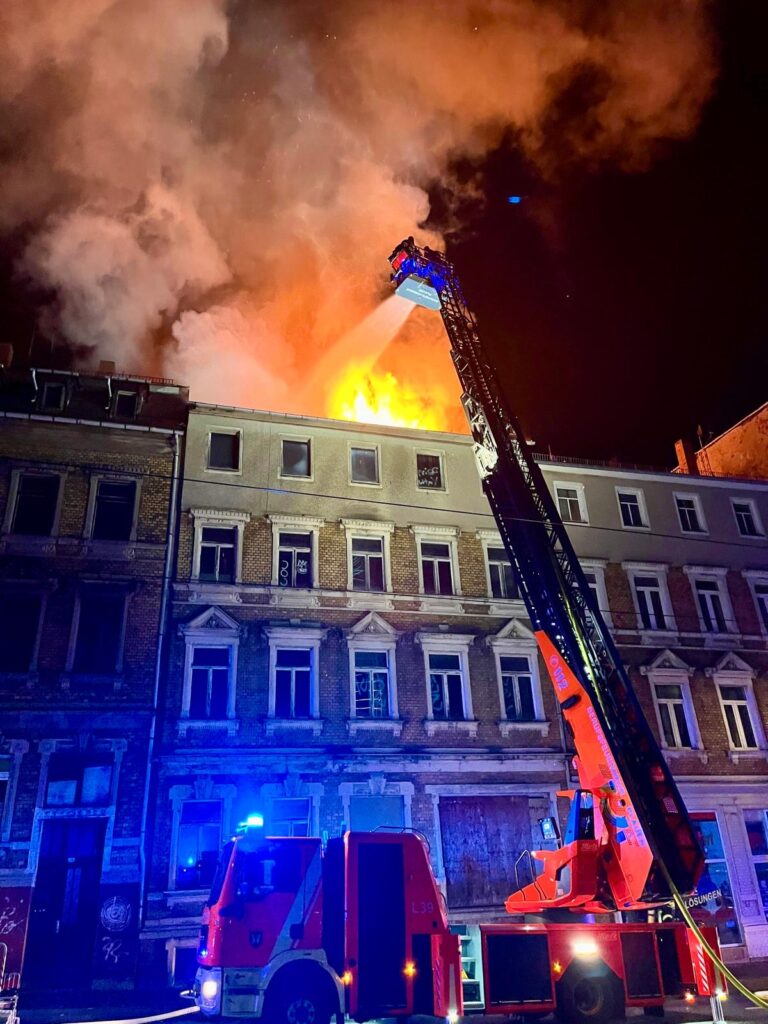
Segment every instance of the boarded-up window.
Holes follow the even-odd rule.
[[[527,797],[488,796],[466,797],[441,797],[439,803],[443,853],[447,882],[448,903],[451,909],[466,907],[502,907],[507,896],[516,889],[514,868],[515,862],[523,850],[532,848],[529,805]]]

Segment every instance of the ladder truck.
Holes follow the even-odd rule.
[[[703,867],[703,855],[676,785],[640,707],[543,478],[482,347],[474,317],[464,299],[454,267],[444,256],[407,238],[389,256],[396,293],[441,313],[460,381],[480,476],[573,743],[577,786],[560,794],[570,800],[567,828],[557,848],[533,852],[532,872],[505,901],[511,923],[479,926],[486,1012],[534,1018],[554,1011],[563,1024],[602,1024],[622,1017],[628,1005],[661,1016],[665,998],[710,996],[725,983],[705,953],[705,945],[718,948],[715,930],[676,923],[617,923],[618,912],[650,910],[693,892]],[[428,1013],[455,1022],[463,1012],[460,938],[451,932],[444,900],[432,873],[427,842],[414,832],[348,833],[323,845],[319,838],[264,837],[260,816],[224,849],[203,915],[195,987],[196,1003],[208,1017],[266,1018],[273,1024],[326,1024],[347,1014],[357,1021]],[[572,923],[562,923],[563,911],[572,911]]]

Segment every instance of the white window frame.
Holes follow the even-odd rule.
[[[444,450],[438,449],[422,448],[414,449],[414,478],[416,482],[416,489],[419,494],[430,493],[444,494],[448,492],[448,488],[446,476],[446,460]],[[418,483],[418,455],[425,455],[439,458],[441,481],[441,485],[439,488],[435,487],[420,487]]]
[[[496,635],[486,637],[485,642],[492,650],[494,660],[500,712],[499,728],[502,736],[507,737],[515,732],[526,731],[538,732],[542,737],[548,733],[549,723],[545,717],[538,657],[538,648],[534,638],[528,639]],[[506,656],[525,657],[529,661],[535,717],[535,721],[523,722],[507,719],[503,690],[501,658]]]
[[[572,489],[576,491],[578,505],[581,518],[581,522],[575,522],[571,520],[563,520],[564,525],[569,526],[589,526],[589,517],[584,484],[575,481],[559,480],[552,481],[554,502],[560,514],[559,498],[560,500],[559,488],[565,488]]]
[[[760,608],[760,603],[761,597],[757,593],[757,585],[768,587],[768,569],[765,570],[743,570],[742,575],[749,587],[753,600],[758,621],[759,631],[764,636],[768,636],[768,624],[763,617]],[[762,598],[766,603],[768,607],[768,596]]]
[[[689,492],[676,492],[673,492],[673,499],[680,529],[683,535],[694,537],[702,537],[709,534],[707,522],[704,515],[700,497],[697,493]],[[678,503],[679,499],[686,500],[693,500],[694,508],[700,526],[700,530],[690,530],[685,528],[681,512]]]
[[[221,830],[222,837],[231,834],[232,803],[236,792],[236,787],[229,784],[215,784],[204,778],[198,778],[194,785],[174,785],[169,788],[168,795],[172,811],[172,823],[170,845],[170,854],[168,870],[168,891],[177,893],[182,898],[191,894],[190,898],[203,890],[176,890],[176,864],[178,857],[178,838],[183,804],[187,802],[213,802],[220,801],[222,805]]]
[[[754,694],[754,677],[752,671],[721,670],[717,668],[705,670],[706,674],[711,676],[715,684],[725,732],[731,759],[735,760],[739,757],[759,755],[766,751],[766,737],[761,718]],[[725,713],[725,703],[721,691],[722,686],[736,686],[744,688],[747,708],[756,743],[756,747],[735,747],[732,742]],[[739,720],[739,732],[741,732],[741,724]]]
[[[141,497],[141,489],[142,481],[140,477],[123,473],[104,472],[91,475],[84,536],[96,544],[111,544],[115,545],[132,543],[136,541]],[[99,487],[102,482],[113,483],[135,483],[135,492],[134,505],[131,528],[128,538],[116,541],[102,540],[93,537],[93,531],[95,522],[97,499]]]
[[[650,641],[679,632],[676,621],[669,591],[667,577],[668,565],[661,563],[631,562],[622,562],[622,567],[628,578],[634,608],[636,616],[637,630]],[[640,606],[637,596],[635,581],[636,576],[651,576],[658,580],[662,607],[666,627],[662,629],[647,629],[643,623]]]
[[[234,475],[242,475],[243,453],[244,441],[242,428],[231,428],[223,426],[207,427],[205,459],[204,471],[208,473],[221,473],[229,476]],[[238,451],[238,467],[230,469],[210,466],[211,438],[211,434],[221,434],[236,435],[239,437]]]
[[[29,741],[21,739],[8,739],[0,741],[0,754],[11,759],[11,764],[8,774],[6,794],[4,803],[0,807],[0,841],[6,842],[10,840],[16,797],[20,775],[22,759],[29,749]]]
[[[314,482],[315,476],[315,456],[313,438],[306,434],[295,435],[289,434],[280,434],[278,438],[279,449],[278,450],[278,456],[277,475],[278,479],[299,482]],[[283,442],[291,442],[304,443],[308,445],[309,461],[309,465],[310,471],[309,475],[286,474],[283,471]]]
[[[760,541],[765,541],[765,533],[762,521],[756,501],[752,498],[731,496],[730,501],[739,536],[747,540]],[[748,505],[757,532],[755,534],[743,533],[740,528],[738,515],[735,508],[736,504],[741,504]]]
[[[111,406],[111,414],[113,418],[117,418],[118,414],[117,410],[120,396],[129,396],[135,398],[135,406],[133,415],[130,417],[124,416],[120,416],[120,420],[126,421],[133,420],[139,415],[143,402],[143,396],[141,390],[124,388],[122,389],[117,389],[114,394]]]
[[[39,405],[39,410],[44,413],[49,413],[51,414],[63,411],[67,406],[69,398],[69,388],[67,382],[63,380],[50,379],[43,382],[40,392]],[[49,405],[46,401],[46,396],[50,387],[61,387],[62,391],[62,402],[57,406]]]
[[[698,618],[700,634],[711,641],[726,638],[730,639],[739,634],[739,630],[727,585],[727,568],[723,567],[684,565],[683,570],[689,580]],[[726,626],[725,632],[718,632],[707,630],[699,601],[699,596],[696,586],[697,580],[716,581]]]
[[[690,689],[690,671],[678,669],[655,669],[651,668],[644,673],[648,679],[656,717],[660,747],[666,752],[682,752],[702,750],[701,736]],[[669,746],[665,740],[659,700],[656,691],[656,685],[671,685],[680,687],[684,714],[691,742],[691,747],[679,746]],[[674,726],[676,731],[677,726],[675,721]]]
[[[58,537],[64,489],[66,481],[66,471],[45,468],[44,465],[17,466],[12,470],[5,515],[2,530],[4,534],[8,534],[18,539],[18,542],[46,542]],[[20,480],[24,475],[29,476],[54,476],[59,478],[59,484],[51,531],[49,535],[40,535],[18,534],[12,533],[13,522],[15,517]]]
[[[593,573],[595,577],[595,588],[597,592],[598,609],[607,627],[612,630],[613,624],[605,580],[605,569],[608,563],[606,559],[591,559],[585,558],[579,560],[583,572]]]
[[[390,540],[394,530],[394,523],[369,520],[342,518],[339,522],[345,531],[347,566],[347,586],[350,596],[354,595],[357,598],[364,598],[363,604],[369,603],[368,598],[383,594],[392,594],[393,590],[391,570]],[[381,539],[384,565],[384,591],[353,590],[352,540],[356,538],[363,539]]]
[[[40,605],[34,641],[29,665],[22,673],[28,680],[37,673],[44,625],[47,609],[48,599],[53,585],[39,586],[36,582],[15,580],[11,578],[4,580],[4,584],[0,589],[4,595],[23,594],[40,598]],[[20,673],[2,673],[11,677]]]
[[[320,646],[329,630],[315,627],[265,626],[264,631],[267,638],[269,650],[268,675],[269,679],[268,702],[268,718],[266,724],[267,736],[279,730],[304,730],[319,736],[324,724],[320,718],[319,696],[320,684]],[[287,719],[277,718],[275,714],[276,702],[276,686],[277,650],[290,649],[310,649],[310,717],[305,719]]]
[[[502,539],[498,531],[491,529],[478,529],[476,534],[481,543],[483,550],[483,561],[486,583],[486,590],[491,606],[490,613],[494,614],[497,610],[501,614],[511,614],[523,608],[523,602],[521,597],[513,598],[498,598],[493,596],[489,557],[489,548],[504,548]]]
[[[402,722],[399,717],[396,648],[400,633],[374,613],[369,613],[364,619],[346,632],[349,668],[349,715],[348,730],[351,736],[362,730],[387,731],[399,736],[402,730]],[[355,654],[360,651],[383,652],[387,654],[389,715],[387,719],[358,718],[356,711],[355,674]]]
[[[468,655],[469,648],[475,639],[475,635],[448,633],[433,633],[417,632],[414,639],[422,648],[425,678],[426,718],[424,723],[427,734],[431,737],[440,731],[458,731],[465,732],[471,736],[476,735],[479,724],[474,717]],[[464,718],[460,720],[451,720],[435,719],[432,708],[429,659],[430,654],[442,654],[458,656],[462,683],[462,697],[464,708]]]
[[[462,596],[458,559],[457,541],[460,533],[459,527],[424,525],[417,524],[410,526],[415,538],[417,551],[419,593],[425,600],[454,602]],[[425,593],[422,566],[422,555],[421,551],[423,543],[443,543],[448,545],[451,565],[453,591],[452,595],[434,594]]]
[[[311,537],[312,579],[313,583],[311,590],[316,590],[320,588],[319,575],[319,540],[320,530],[325,521],[320,518],[304,516],[269,513],[268,518],[272,527],[272,586],[284,594],[306,593],[308,588],[279,587],[278,579],[279,557],[279,536],[281,532],[292,533],[309,533]]]
[[[650,531],[650,523],[644,493],[642,489],[629,486],[616,485],[615,489],[620,525],[622,529],[633,531]],[[624,523],[621,506],[621,494],[631,494],[637,498],[641,521],[640,525],[628,525]]]
[[[238,657],[241,629],[238,623],[219,608],[211,607],[189,623],[180,627],[178,632],[185,642],[185,652],[181,708],[178,726],[179,734],[184,735],[189,728],[208,728],[225,725],[229,734],[237,731],[236,704]],[[193,655],[195,647],[225,647],[230,649],[229,661],[230,669],[226,720],[190,719],[191,688]]]
[[[378,488],[382,488],[382,476],[381,447],[379,443],[370,442],[348,441],[348,448],[347,462],[348,470],[348,482],[351,487]],[[366,481],[353,479],[352,467],[352,458],[353,450],[358,450],[373,451],[375,455],[376,477],[376,481]]]
[[[236,528],[235,574],[234,584],[242,581],[242,571],[244,528],[251,518],[250,513],[236,511],[205,508],[189,508],[189,514],[193,520],[193,528],[194,536],[193,543],[192,580],[199,580],[202,542],[202,532],[204,527],[223,528]],[[202,581],[207,586],[232,586],[232,583],[221,583],[210,581]]]

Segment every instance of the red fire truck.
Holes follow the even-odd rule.
[[[454,268],[441,253],[417,247],[409,237],[389,256],[397,292],[442,314],[460,381],[481,480],[574,745],[577,786],[561,795],[570,798],[568,824],[561,841],[555,821],[546,822],[558,848],[534,852],[530,871],[505,902],[516,923],[482,926],[476,939],[483,970],[482,997],[472,1001],[490,1013],[544,1015],[553,1010],[567,1024],[600,1024],[622,1016],[629,1005],[659,1014],[666,997],[709,995],[724,984],[705,955],[702,940],[717,948],[716,935],[675,923],[591,923],[598,914],[610,921],[627,912],[648,912],[694,891],[704,858],[682,800],[599,611],[549,491],[480,343],[476,322],[463,297]],[[463,1012],[460,938],[451,934],[443,899],[432,874],[426,841],[411,832],[350,833],[329,842],[324,853],[319,839],[264,838],[253,828],[225,848],[203,920],[196,983],[197,1004],[207,1016],[266,1017],[277,1024],[325,1024],[347,1012],[356,1021],[421,1013],[455,1019]]]

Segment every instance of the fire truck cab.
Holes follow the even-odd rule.
[[[350,833],[330,840],[324,852],[319,838],[264,838],[259,830],[251,829],[224,847],[202,921],[195,986],[196,1001],[205,1016],[266,1017],[276,1024],[324,1024],[347,1013],[357,1021],[421,1013],[456,1020],[463,1010],[459,937],[450,933],[445,908],[430,867],[427,841],[413,832]]]

